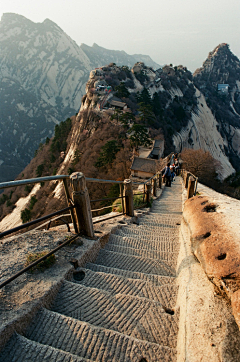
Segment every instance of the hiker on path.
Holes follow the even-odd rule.
[[[171,187],[171,174],[170,165],[170,161],[165,168],[163,170],[164,172],[163,177],[165,177],[166,181],[166,187]]]
[[[174,181],[175,177],[175,169],[174,165],[170,165],[171,177],[171,181]]]

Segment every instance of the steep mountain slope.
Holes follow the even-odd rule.
[[[205,97],[208,106],[211,110],[217,122],[217,126],[224,142],[224,149],[232,164],[236,169],[240,169],[239,163],[240,151],[240,61],[231,51],[228,44],[223,43],[217,46],[208,56],[202,67],[196,70],[193,76],[195,85],[199,88]],[[218,88],[225,84],[227,86],[226,91]]]
[[[89,49],[86,55],[83,48],[79,46],[53,22],[47,19],[42,23],[34,23],[20,15],[8,13],[3,15],[0,24],[0,90],[1,94],[0,115],[0,181],[13,179],[31,159],[40,142],[53,135],[54,125],[77,113],[80,106],[82,96],[85,91],[85,86],[90,70],[100,65],[103,61],[107,63],[121,61],[132,66],[136,61],[135,57],[122,52],[120,58],[117,51],[109,51],[96,45],[92,48],[84,46]],[[157,65],[151,59],[147,57],[151,65]],[[94,50],[92,55],[90,49]]]
[[[219,163],[219,177],[223,179],[233,173],[234,169],[225,153],[225,144],[226,134],[221,135],[217,121],[213,113],[207,104],[204,96],[194,84],[192,79],[192,75],[186,68],[181,66],[177,67],[166,66],[159,70],[155,71],[141,63],[136,63],[131,72],[116,66],[103,67],[100,69],[91,72],[86,88],[87,93],[83,100],[78,119],[84,111],[91,109],[97,112],[104,112],[104,108],[111,109],[114,98],[114,91],[103,92],[99,86],[101,84],[106,87],[111,86],[124,101],[139,118],[143,124],[156,130],[162,129],[165,139],[165,155],[173,151],[180,152],[183,148],[202,149],[209,152]],[[152,117],[144,110],[143,105],[152,113]]]
[[[222,135],[219,131],[219,125],[203,94],[193,83],[192,74],[183,66],[178,67],[166,66],[156,71],[140,62],[131,69],[126,66],[121,67],[111,64],[91,71],[80,109],[77,115],[55,127],[55,136],[40,147],[36,156],[17,178],[21,179],[47,175],[72,173],[80,170],[88,177],[108,179],[123,179],[129,177],[131,160],[134,148],[152,139],[165,139],[165,156],[175,149],[179,153],[183,148],[200,149],[210,152],[214,159],[218,161],[218,172],[219,178],[223,179],[233,173],[234,169],[225,152],[227,133]],[[65,204],[64,190],[61,184],[52,182],[43,184],[41,188],[34,189],[23,187],[16,190],[8,190],[5,196],[0,197],[0,213],[3,217],[13,210],[19,197],[27,197],[31,191],[30,197],[35,197],[31,213],[33,217],[38,217],[46,213],[52,212],[59,203]],[[119,190],[109,188],[103,189],[90,184],[88,188],[93,199],[99,199],[102,195],[114,197],[119,194]],[[29,197],[21,201],[21,210],[15,210],[20,220],[20,213],[31,201]]]

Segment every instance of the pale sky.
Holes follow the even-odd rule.
[[[162,65],[167,63],[180,64],[186,66],[192,71],[201,66],[208,54],[220,43],[228,43],[234,54],[240,58],[240,0],[133,0],[40,0],[0,0],[0,16],[6,12],[18,13],[35,22],[42,22],[47,18],[53,21],[69,35],[78,44],[84,43],[90,46],[94,43],[109,49],[124,50],[130,54],[140,53],[150,55],[154,61]]]

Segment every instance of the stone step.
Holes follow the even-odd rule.
[[[138,362],[144,357],[148,362],[169,361],[176,361],[176,350],[171,348],[151,343],[127,336],[121,333],[95,326],[85,322],[50,311],[43,309],[36,316],[27,333],[28,338],[35,340],[43,344],[51,345],[53,347],[61,349],[78,356],[101,362],[111,361],[116,362]]]
[[[151,259],[162,260],[168,265],[175,269],[176,269],[177,259],[178,257],[178,253],[170,252],[164,252],[153,250],[149,250],[142,248],[135,248],[123,246],[115,244],[107,244],[104,249],[108,251],[111,251],[123,254],[130,256],[138,256],[147,259]]]
[[[179,235],[177,232],[174,236],[173,234],[168,235],[164,234],[160,235],[156,233],[152,233],[142,232],[140,229],[135,231],[136,230],[129,230],[121,228],[122,229],[117,229],[113,235],[134,239],[137,241],[142,242],[148,242],[150,246],[155,245],[158,243],[164,242],[168,243],[175,243],[177,246],[179,243]]]
[[[100,272],[95,272],[88,269],[82,268],[75,272],[74,271],[72,282],[78,283],[87,287],[95,288],[109,292],[111,295],[116,294],[123,294],[146,298],[152,300],[159,302],[166,307],[170,308],[174,308],[176,301],[177,293],[178,289],[175,283],[167,284],[160,286],[156,286],[150,282],[143,281],[138,279],[125,278],[122,276]]]
[[[151,207],[151,210],[152,212],[164,215],[168,215],[171,214],[173,216],[181,216],[182,214],[182,208],[178,207],[174,207],[170,208],[167,204],[166,206],[155,206]]]
[[[61,314],[87,322],[93,325],[119,332],[138,339],[167,346],[172,348],[176,348],[176,344],[178,327],[178,315],[174,315],[168,314],[160,303],[143,298],[132,296],[119,294],[113,295],[105,291],[87,287],[70,282],[64,281],[61,288],[51,309]]]
[[[96,260],[96,264],[105,265],[105,266],[139,272],[149,274],[154,274],[166,276],[175,276],[176,274],[175,270],[164,262],[159,260],[153,259],[149,259],[136,256],[132,256],[105,250],[101,249]]]
[[[30,340],[16,333],[10,338],[10,339],[0,355],[0,362],[44,362],[42,361],[50,362],[93,362],[93,360],[82,358],[68,352],[63,351],[50,346],[41,344],[37,342]],[[174,355],[174,351],[170,351],[170,354]]]
[[[181,217],[168,215],[163,215],[151,212],[150,212],[147,214],[141,215],[139,219],[144,220],[148,220],[148,221],[152,220],[154,221],[158,221],[161,223],[173,225],[177,225],[181,219]]]
[[[150,210],[157,209],[161,210],[162,209],[166,209],[167,212],[168,210],[168,216],[176,217],[176,215],[172,214],[171,215],[172,211],[182,211],[182,202],[176,203],[174,203],[170,204],[169,201],[168,199],[166,202],[164,202],[153,204]]]
[[[161,222],[157,220],[147,220],[144,218],[139,218],[138,221],[138,225],[142,226],[142,224],[145,228],[151,226],[149,227],[153,227],[155,230],[157,227],[158,231],[160,227],[163,231],[167,231],[169,228],[171,233],[172,230],[178,229],[177,228],[176,222],[175,224],[165,224],[164,221]]]
[[[140,219],[148,220],[153,219],[155,219],[164,222],[166,224],[173,224],[173,225],[179,220],[181,220],[181,218],[177,216],[172,216],[171,214],[167,215],[160,215],[156,213],[152,213],[150,210],[148,213],[140,215]]]
[[[111,244],[122,246],[140,249],[143,248],[147,250],[167,252],[175,252],[179,250],[178,239],[176,241],[173,239],[169,241],[158,241],[152,240],[150,242],[149,238],[141,238],[131,236],[131,237],[124,236],[113,234],[111,234],[107,245],[113,245]],[[164,239],[166,240],[166,238],[162,238]]]
[[[90,270],[98,272],[102,272],[120,276],[123,276],[124,278],[128,278],[146,281],[151,283],[156,286],[161,286],[169,283],[169,284],[174,282],[175,281],[175,277],[165,276],[156,275],[152,274],[148,274],[139,272],[135,272],[127,270],[109,267],[104,266],[93,263],[86,263],[86,268],[90,269]]]
[[[154,238],[159,236],[163,236],[171,238],[170,239],[175,237],[179,235],[179,230],[177,229],[173,229],[173,230],[151,227],[152,226],[145,227],[142,225],[136,226],[130,225],[132,226],[125,227],[125,226],[120,228],[115,231],[115,233],[120,235],[121,234],[131,235],[133,234],[141,236],[146,236],[149,238]]]
[[[126,227],[130,229],[130,230],[139,229],[144,231],[147,229],[148,232],[157,233],[161,234],[162,233],[166,234],[167,235],[171,233],[178,233],[178,228],[173,228],[166,225],[162,225],[158,226],[157,224],[155,225],[150,225],[150,221],[149,223],[145,222],[147,223],[135,224],[131,224]],[[121,228],[125,228],[125,225],[124,227]]]
[[[157,212],[162,215],[165,215],[169,214],[169,210],[167,208],[166,210],[162,209],[161,210],[157,209],[153,209],[154,212]],[[175,211],[177,210],[171,212],[174,213],[176,215],[180,215],[180,216],[182,215],[182,211]]]

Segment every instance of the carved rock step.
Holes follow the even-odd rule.
[[[159,302],[166,307],[170,308],[174,308],[176,301],[177,293],[178,289],[175,283],[167,284],[160,287],[154,285],[150,282],[143,281],[138,279],[134,279],[126,278],[112,274],[109,274],[101,272],[95,272],[91,270],[80,268],[82,269],[73,274],[73,278],[72,282],[78,283],[87,287],[95,288],[109,292],[111,295],[116,294],[123,294],[146,298],[152,300]],[[85,277],[81,280],[77,280],[82,278],[85,273]]]
[[[169,208],[166,207],[164,210],[164,208],[158,209],[160,208],[156,208],[150,209],[154,212],[156,212],[162,215],[166,215],[169,214]],[[182,215],[182,210],[179,210],[179,212],[176,208],[172,211],[171,212],[172,214],[177,215]]]
[[[140,216],[140,220],[155,221],[159,221],[157,222],[163,223],[167,225],[177,225],[180,221],[181,223],[181,217],[175,216],[174,217],[170,215],[163,215],[155,213],[149,212],[150,213],[146,214]]]
[[[178,204],[175,203],[171,204],[167,203],[169,202],[164,203],[162,200],[161,204],[155,204],[151,207],[151,211],[155,213],[168,215],[175,216],[179,215],[179,217],[182,213],[182,202]]]
[[[150,208],[150,211],[149,212],[145,214],[141,214],[141,216],[152,217],[161,219],[165,220],[164,219],[168,220],[170,219],[174,221],[179,220],[181,220],[181,217],[177,215],[172,215],[169,213],[168,215],[166,214],[163,215],[158,213],[153,212]],[[153,206],[158,207],[156,206],[160,204],[153,204]]]
[[[175,277],[165,276],[161,276],[152,274],[148,274],[139,272],[135,272],[127,270],[110,267],[105,266],[92,263],[87,263],[85,267],[93,271],[100,272],[123,276],[125,278],[129,278],[150,282],[156,286],[161,286],[169,283],[173,283],[175,281]]]
[[[168,211],[168,215],[171,216],[175,217],[177,215],[171,214],[171,212],[176,210],[177,211],[182,211],[182,201],[177,202],[175,201],[172,202],[168,199],[165,200],[161,199],[160,200],[152,205],[151,210],[155,208],[156,209],[165,209]]]
[[[163,215],[149,211],[149,212],[145,214],[141,214],[141,219],[154,219],[162,221],[167,224],[172,223],[174,224],[177,220],[181,220],[181,217],[177,216],[172,216],[171,214],[167,215]]]
[[[170,229],[169,232],[174,231],[179,227],[176,223],[174,224],[165,224],[163,220],[162,222],[155,220],[147,220],[144,218],[139,218],[138,220],[138,224],[141,226],[149,227],[149,226],[154,228],[158,228],[159,231],[159,228],[163,229],[164,231]]]
[[[153,224],[155,225],[150,225],[150,223],[145,222],[141,224],[131,224],[126,227],[125,226],[121,228],[127,228],[131,230],[134,229],[144,230],[143,231],[147,229],[148,231],[149,232],[156,233],[154,234],[159,233],[159,234],[163,233],[167,235],[171,233],[178,233],[178,227],[174,228],[168,225],[158,225],[160,226]]]
[[[146,236],[149,238],[154,238],[159,236],[163,236],[172,238],[177,236],[178,234],[179,236],[179,230],[177,229],[166,229],[149,226],[147,228],[142,225],[137,226],[133,225],[129,225],[128,227],[123,227],[119,229],[117,229],[115,233],[120,235],[121,234],[132,235]]]
[[[182,212],[182,202],[180,203],[174,203],[170,204],[169,202],[164,202],[162,201],[161,203],[155,204],[151,207],[151,211],[155,213],[158,213],[163,210],[168,214],[168,216],[176,217],[177,215],[173,213],[175,211]],[[154,210],[158,210],[158,212],[156,211],[152,211]]]
[[[53,312],[42,309],[38,314],[27,332],[27,337],[44,344],[50,345],[56,348],[63,349],[75,355],[101,362],[113,361],[114,362],[138,362],[144,357],[148,362],[171,361],[176,361],[176,350],[171,348],[154,344],[136,339],[117,332],[94,326],[86,322],[84,322]]]
[[[175,270],[164,262],[159,260],[153,259],[149,259],[141,257],[135,256],[130,256],[123,254],[105,250],[101,249],[98,255],[96,262],[98,264],[120,269],[130,270],[131,271],[135,271],[148,274],[154,274],[168,276],[175,276]]]
[[[176,347],[177,334],[178,328],[178,316],[166,313],[161,304],[144,298],[139,298],[135,296],[130,296],[118,294],[112,296],[110,293],[96,289],[87,287],[70,282],[63,282],[62,286],[53,305],[52,310],[61,314],[87,322],[93,325],[113,330],[141,340],[145,340],[149,342],[164,345],[172,348]]]
[[[178,256],[178,253],[170,252],[164,252],[152,250],[148,250],[141,248],[138,249],[119,245],[115,244],[106,244],[104,250],[111,251],[131,256],[137,256],[148,259],[156,259],[160,261],[162,260],[163,261],[168,265],[175,269],[176,269],[176,265]]]
[[[45,345],[30,340],[22,336],[15,333],[8,342],[4,349],[0,355],[0,362],[44,362],[42,361],[50,362],[93,362],[92,360],[79,357],[70,353]]]
[[[164,234],[160,234],[160,235],[156,233],[154,234],[145,232],[144,234],[140,229],[135,231],[128,230],[121,228],[122,229],[117,229],[113,235],[118,236],[125,238],[129,239],[127,238],[135,239],[135,241],[144,242],[148,242],[150,248],[157,243],[165,242],[174,243],[177,245],[179,244],[179,233],[175,233],[175,234],[171,233],[170,235]]]
[[[167,240],[167,238],[163,238],[164,241],[161,241],[149,240],[149,238],[145,238],[145,239],[137,237],[130,237],[111,234],[107,246],[113,245],[117,245],[127,247],[140,249],[142,248],[148,250],[164,252],[175,252],[179,250],[179,246],[177,242],[173,239],[169,241],[165,241]]]
[[[151,226],[151,227],[163,228],[161,229],[166,230],[170,229],[170,231],[174,230],[178,228],[180,223],[170,224],[165,224],[164,221],[152,220],[147,220],[139,218],[138,221],[138,225],[144,226],[147,227]]]

